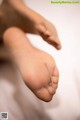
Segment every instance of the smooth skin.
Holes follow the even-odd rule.
[[[4,39],[5,45],[6,45],[8,49],[11,54],[13,60],[16,65],[19,69],[22,75],[23,79],[25,83],[33,92],[36,96],[42,100],[46,101],[46,102],[51,100],[56,91],[56,89],[58,85],[59,74],[54,59],[48,54],[32,46],[31,44],[26,37],[23,31],[17,28],[9,28],[4,34]]]
[[[25,6],[22,0],[6,0],[6,2],[4,1],[2,5],[1,11],[2,15],[2,23],[4,26],[1,32],[0,36],[2,39],[8,50],[11,55],[13,61],[16,65],[21,73],[22,76],[25,83],[33,92],[38,98],[42,100],[47,102],[50,101],[55,93],[58,86],[59,73],[54,59],[48,54],[36,48],[30,43],[28,39],[25,35],[25,33],[31,33],[40,35],[44,40],[52,45],[57,49],[61,49],[61,46],[56,29],[55,29],[54,25],[41,16],[40,15],[29,8]],[[13,14],[13,18],[12,16]]]
[[[1,34],[3,32],[3,34],[5,30],[10,27],[16,26],[22,29],[25,33],[29,33],[36,34],[40,35],[43,39],[44,40],[52,45],[57,49],[61,49],[61,44],[58,36],[57,31],[54,25],[40,15],[34,11],[32,10],[24,4],[23,0],[4,0],[2,5],[0,9],[1,13],[0,11],[2,17],[1,22],[3,26],[2,30],[3,28],[3,31],[1,32],[0,32]],[[0,36],[1,38],[2,34]],[[1,31],[1,29],[0,30]]]

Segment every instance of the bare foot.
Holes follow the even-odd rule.
[[[32,45],[25,36],[24,32],[21,30],[17,28],[13,27],[6,30],[3,37],[4,38],[4,42],[8,49],[10,53],[15,64],[16,64],[20,71],[22,75],[23,79],[25,83],[33,92],[38,98],[42,100],[47,102],[51,100],[56,91],[58,84],[59,75],[58,70],[55,63],[54,59],[48,54],[38,49],[33,46]]]
[[[4,18],[3,22],[4,22],[7,30],[8,27],[15,26],[16,26],[20,28],[25,32],[29,33],[38,34],[47,42],[52,45],[57,49],[60,49],[61,48],[61,44],[59,40],[59,39],[55,26],[43,17],[37,13],[26,6],[24,5],[23,0],[6,0],[6,1],[4,0],[4,1],[1,7],[2,13],[4,13],[3,18],[4,16],[3,20]]]

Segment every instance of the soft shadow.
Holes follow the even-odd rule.
[[[35,97],[31,91],[27,88],[23,82],[21,77],[14,64],[13,66],[12,63],[5,61],[7,62],[0,62],[0,83],[3,79],[5,83],[6,81],[6,85],[9,83],[10,87],[11,85],[13,89],[13,91],[11,94],[7,87],[9,86],[6,86],[5,86],[7,88],[4,88],[4,92],[5,98],[7,97],[6,102],[7,103],[9,104],[6,104],[7,108],[6,110],[9,112],[9,119],[14,120],[14,119],[17,120],[51,120],[51,119],[47,114],[45,111],[45,110],[42,103]],[[4,85],[2,86],[4,87]],[[3,88],[2,89],[3,91]]]

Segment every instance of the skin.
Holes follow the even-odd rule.
[[[4,42],[8,49],[12,57],[12,59],[18,68],[22,75],[23,79],[25,83],[33,92],[39,99],[46,101],[46,102],[51,100],[56,91],[56,89],[58,85],[59,74],[54,59],[48,54],[32,46],[31,44],[26,37],[23,31],[17,28],[13,27],[14,28],[9,28],[4,34]]]
[[[25,35],[25,33],[29,33],[36,34],[40,35],[43,39],[44,40],[55,47],[57,49],[61,49],[61,46],[56,29],[52,24],[40,15],[29,8],[25,6],[22,0],[4,0],[4,1],[0,9],[0,15],[1,25],[2,29],[0,29],[0,38],[3,42],[6,47],[6,48],[10,54],[11,57],[13,61],[16,65],[21,73],[22,76],[25,83],[38,98],[46,102],[50,101],[55,93],[58,86],[59,73],[54,59],[48,54],[36,48],[30,43],[28,39]],[[14,16],[11,16],[12,15]]]
[[[4,26],[2,27],[4,28],[0,29],[0,33],[4,33],[5,30],[10,27],[16,26],[22,29],[25,33],[29,33],[36,34],[40,35],[43,39],[44,40],[55,47],[57,49],[61,49],[61,44],[58,36],[57,31],[54,25],[40,15],[34,11],[24,5],[23,0],[4,0],[4,1],[0,9],[1,9],[0,12],[1,10],[0,14],[1,12],[1,24]],[[0,34],[0,36],[1,38],[3,34]]]

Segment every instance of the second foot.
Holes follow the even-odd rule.
[[[47,53],[40,50],[32,46],[30,42],[27,39],[23,31],[17,28],[9,28],[4,34],[4,41],[9,51],[12,56],[14,62],[19,69],[22,75],[23,79],[25,83],[34,94],[40,99],[47,102],[51,100],[56,91],[58,85],[59,73],[55,62],[53,58],[48,54]]]
[[[59,49],[57,50],[61,49],[61,44],[58,36],[57,31],[55,27],[52,23],[47,20],[42,16],[28,7],[24,5],[24,2],[22,0],[20,1],[15,0],[17,1],[6,0],[8,1],[4,1],[1,7],[2,9],[2,14],[3,12],[5,17],[3,19],[5,26],[9,27],[8,28],[12,26],[14,26],[18,27],[23,30],[23,31],[28,33],[37,34],[41,36],[45,41],[52,45],[57,49]]]

